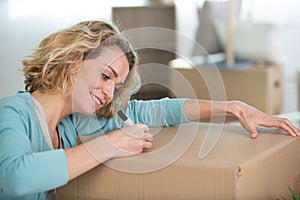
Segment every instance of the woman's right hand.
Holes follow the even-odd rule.
[[[98,160],[98,163],[102,163],[112,158],[123,157],[135,155],[142,153],[144,149],[148,149],[152,147],[152,143],[153,137],[149,132],[149,128],[145,125],[141,124],[134,124],[134,125],[115,130],[103,135],[96,138],[83,143],[83,145],[90,155],[91,155]]]
[[[134,124],[134,125],[115,130],[107,134],[106,136],[108,140],[115,148],[112,156],[115,157],[122,157],[140,154],[145,150],[143,149],[148,149],[152,147],[153,136],[149,133],[149,127],[143,124]]]
[[[145,125],[141,124],[134,124],[134,125],[115,130],[110,132],[106,134],[84,142],[82,140],[82,144],[77,146],[73,148],[65,149],[67,159],[69,178],[71,180],[94,167],[112,158],[129,156],[138,154],[142,153],[144,149],[148,149],[152,147],[152,143],[153,137],[149,132],[149,128]]]

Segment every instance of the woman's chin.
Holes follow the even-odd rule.
[[[78,109],[74,112],[78,113],[88,116],[95,116],[96,114],[97,109],[93,106],[88,106],[90,107],[80,108],[82,109]]]

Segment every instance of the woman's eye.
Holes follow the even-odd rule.
[[[103,73],[102,72],[102,76],[104,80],[109,80],[110,78],[107,74]]]

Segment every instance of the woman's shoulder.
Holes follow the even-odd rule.
[[[15,109],[28,109],[30,104],[32,104],[31,97],[30,93],[26,92],[17,92],[17,94],[9,96],[3,97],[0,100],[0,109],[8,108]]]

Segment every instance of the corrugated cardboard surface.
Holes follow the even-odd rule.
[[[289,186],[299,192],[300,162],[300,138],[293,138],[276,129],[259,128],[260,134],[257,140],[249,139],[248,133],[237,123],[226,124],[223,128],[220,124],[193,123],[159,130],[155,137],[152,150],[141,155],[131,157],[114,159],[86,173],[58,190],[58,199],[85,200],[89,199],[130,200],[169,200],[204,199],[290,199]],[[206,157],[199,159],[199,150],[202,145],[206,134],[217,134],[221,127],[222,129],[219,139],[214,147]],[[173,163],[160,165],[171,157],[177,158],[174,152],[182,151],[183,155]],[[141,173],[129,173],[125,171],[142,171],[146,169],[151,172]],[[299,113],[294,115],[294,122],[298,125]],[[162,165],[161,169],[150,171],[156,167]],[[184,134],[188,139],[184,142]],[[118,168],[124,171],[117,170],[112,168]],[[150,154],[155,151],[155,155]]]

